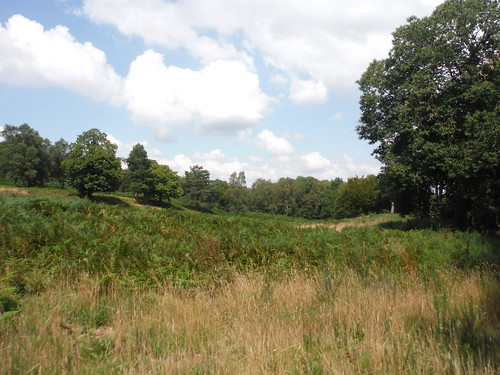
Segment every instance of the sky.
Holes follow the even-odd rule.
[[[140,143],[145,146],[149,157],[169,166],[181,175],[193,165],[201,165],[209,171],[212,179],[228,180],[230,173],[244,171],[249,187],[258,177],[275,181],[282,177],[310,176],[327,180],[377,174],[381,164],[372,156],[373,146],[358,137],[356,130],[360,118],[358,80],[372,60],[386,58],[391,47],[392,32],[411,16],[428,17],[442,0],[82,0],[0,0],[0,124],[19,125],[26,123],[53,142],[61,138],[73,143],[86,129],[99,128],[118,148],[117,155],[126,159],[134,144]]]

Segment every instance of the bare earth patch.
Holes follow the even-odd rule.
[[[352,221],[336,223],[318,223],[299,225],[298,228],[320,228],[322,227],[337,230],[335,231],[339,232],[346,228],[351,228],[373,226],[378,225],[382,223],[391,221],[393,219],[385,217],[381,217],[376,219],[367,221],[360,221],[355,219]]]
[[[26,190],[14,188],[1,188],[0,186],[0,194],[9,194],[24,195],[28,195],[28,193]]]

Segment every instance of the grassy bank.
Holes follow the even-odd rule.
[[[289,219],[259,215],[223,216],[171,210],[136,207],[105,199],[107,204],[56,196],[44,196],[39,193],[0,195],[0,298],[3,312],[0,316],[0,373],[12,374],[95,373],[228,373],[282,373],[467,374],[471,373],[494,374],[500,370],[500,291],[498,277],[499,241],[484,234],[415,228],[411,222],[392,217],[359,219],[337,231],[328,225],[312,226]]]

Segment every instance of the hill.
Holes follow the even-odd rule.
[[[319,223],[261,214],[233,215],[206,214],[177,208],[163,209],[133,206],[127,197],[99,195],[96,203],[50,189],[4,190],[0,191],[0,338],[0,373],[388,373],[495,373],[499,368],[500,343],[498,262],[500,245],[498,239],[477,232],[459,232],[427,227],[421,223],[389,215],[361,218],[340,223]]]

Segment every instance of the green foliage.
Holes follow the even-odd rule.
[[[340,185],[338,193],[338,203],[341,207],[340,208],[346,217],[353,217],[362,214],[367,214],[375,208],[380,191],[377,189],[378,185],[378,181],[376,177],[372,175],[365,177],[357,177],[349,178],[347,182]]]
[[[153,163],[148,157],[147,151],[145,150],[144,146],[140,144],[136,144],[131,151],[127,159],[126,160],[128,168],[127,177],[127,189],[135,195],[133,196],[137,199],[139,194],[145,194],[149,192],[155,184],[152,181],[153,176],[151,170]]]
[[[433,214],[448,213],[472,224],[472,218],[488,212],[490,216],[499,213],[500,154],[497,149],[500,142],[499,114],[500,72],[498,52],[500,48],[500,6],[497,0],[447,0],[431,16],[423,19],[410,18],[407,24],[394,31],[393,46],[387,59],[373,62],[362,76],[359,83],[362,94],[360,101],[362,116],[358,132],[361,137],[377,144],[374,152],[385,165],[384,171],[399,203],[412,202],[408,209],[425,215],[429,215],[431,195],[435,200]]]
[[[56,277],[64,276],[67,280],[76,279],[82,275],[94,275],[103,280],[102,290],[109,288],[109,282],[118,287],[130,287],[162,284],[169,281],[179,285],[199,285],[230,277],[232,273],[266,269],[279,273],[321,267],[331,264],[354,271],[366,276],[381,269],[400,275],[413,271],[427,274],[436,270],[459,268],[470,269],[486,264],[494,264],[500,260],[499,240],[472,233],[425,230],[404,231],[377,227],[346,228],[341,233],[323,226],[315,229],[300,228],[295,220],[267,215],[229,216],[206,215],[175,210],[157,210],[144,208],[112,206],[94,203],[87,200],[70,200],[8,196],[0,196],[0,279],[20,292],[35,293]]]
[[[51,162],[50,175],[51,179],[55,180],[58,182],[61,189],[64,189],[65,186],[66,174],[65,168],[63,164],[67,157],[69,152],[69,144],[62,138],[57,141],[49,148],[49,152],[51,157]]]
[[[5,178],[12,181],[17,185],[21,185],[27,187],[43,185],[47,180],[49,176],[50,167],[49,140],[42,138],[39,133],[26,124],[24,124],[18,127],[9,125],[5,125],[4,129],[0,133],[0,140],[3,139],[0,143],[0,175]]]
[[[153,161],[150,172],[151,174],[151,186],[146,194],[147,198],[152,199],[158,202],[167,203],[173,198],[177,198],[181,196],[183,192],[180,186],[180,179],[176,172],[171,170],[167,165],[161,165]]]
[[[182,188],[187,198],[195,203],[197,208],[199,208],[201,203],[208,202],[210,199],[211,194],[210,183],[210,172],[199,165],[195,165],[191,166],[189,171],[185,171],[185,176],[182,184]]]
[[[226,206],[229,211],[241,214],[245,212],[248,208],[248,204],[249,198],[248,190],[246,186],[246,178],[244,172],[239,172],[237,175],[234,171],[230,177],[228,186],[223,195],[223,198],[226,203]]]
[[[118,187],[120,177],[121,165],[119,160],[116,156],[117,146],[112,143],[107,139],[106,134],[96,129],[92,129],[83,133],[77,138],[76,142],[71,144],[71,150],[64,164],[66,168],[69,184],[76,189],[81,197],[91,197],[94,192],[113,191]]]
[[[20,306],[18,299],[15,294],[15,288],[12,287],[8,288],[4,288],[0,289],[0,320],[4,314],[9,313],[9,317],[15,312],[19,310]]]

